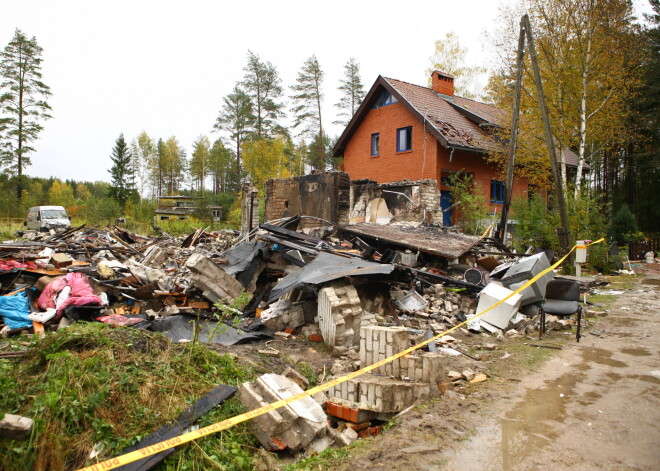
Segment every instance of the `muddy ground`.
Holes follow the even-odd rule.
[[[551,332],[540,342],[524,338],[502,340],[486,361],[476,362],[463,357],[452,361],[454,370],[466,365],[488,372],[489,381],[457,389],[465,398],[453,395],[416,408],[401,417],[396,425],[379,437],[370,438],[353,447],[348,457],[331,463],[329,468],[343,470],[446,470],[461,471],[484,470],[643,470],[660,469],[660,389],[660,333],[658,311],[660,304],[660,265],[638,266],[639,277],[610,277],[613,283],[605,289],[623,289],[624,293],[600,303],[607,311],[593,321],[579,344],[569,332]],[[531,347],[525,343],[540,343],[563,346],[562,350]],[[485,339],[473,336],[464,340],[475,350]]]

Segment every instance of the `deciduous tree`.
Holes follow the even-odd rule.
[[[153,167],[156,165],[156,145],[152,138],[143,130],[137,137],[133,139],[131,145],[132,163],[135,174],[137,190],[141,196],[144,196],[146,187],[149,182]]]
[[[243,154],[245,167],[253,183],[259,187],[265,183],[265,181],[271,178],[281,178],[290,176],[288,168],[288,163],[289,159],[286,150],[286,144],[283,138],[276,138],[268,140],[252,140],[243,142]]]
[[[186,154],[184,149],[180,146],[176,137],[172,136],[162,145],[162,155],[163,181],[167,188],[168,195],[174,195],[180,189],[186,170]]]
[[[294,93],[291,97],[294,103],[292,110],[294,117],[294,128],[301,128],[300,136],[318,136],[319,143],[324,137],[321,107],[323,99],[323,94],[322,87],[324,74],[315,55],[307,59],[300,70],[295,84],[291,88]],[[310,162],[315,169],[323,169],[325,165],[325,151],[324,146],[316,146],[319,154]]]
[[[222,192],[234,191],[238,191],[240,178],[240,174],[237,173],[232,154],[230,150],[225,147],[222,141],[218,139],[213,144],[210,151],[209,171],[213,181],[213,193],[218,194]]]
[[[17,28],[13,38],[0,54],[0,113],[0,158],[3,165],[21,178],[25,167],[31,164],[29,154],[35,150],[32,144],[38,137],[43,128],[41,121],[49,119],[51,108],[46,100],[51,94],[50,89],[42,80],[41,66],[42,60],[41,56],[43,49],[38,45],[35,37],[29,38]],[[22,186],[19,181],[18,190],[19,199],[22,192]]]
[[[558,153],[563,183],[568,183],[566,167],[563,157],[565,148],[578,154],[580,162],[571,178],[574,185],[573,195],[577,199],[582,183],[582,163],[586,162],[592,165],[592,176],[600,159],[609,159],[608,155],[621,154],[634,134],[633,127],[628,125],[640,76],[638,62],[643,55],[638,53],[639,33],[633,18],[630,2],[626,0],[532,0],[525,4],[530,16],[555,144],[562,151]],[[526,54],[521,103],[521,124],[518,150],[516,156],[519,174],[532,175],[541,184],[546,183],[549,166],[543,133],[534,80],[528,54]],[[501,64],[489,83],[490,97],[502,110],[510,110],[512,106],[516,39],[518,34],[517,15],[503,14],[501,27],[495,39],[500,49]]]
[[[465,60],[468,50],[461,46],[457,35],[453,32],[448,32],[443,40],[437,40],[435,43],[435,50],[434,55],[429,58],[431,66],[427,71],[427,76],[430,82],[431,73],[435,70],[439,70],[449,73],[455,77],[455,91],[457,95],[469,98],[475,99],[479,98],[482,93],[482,88],[479,83],[479,78],[488,71],[483,67],[468,65]]]

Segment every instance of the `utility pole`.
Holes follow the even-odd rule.
[[[557,231],[560,247],[565,254],[569,251],[571,237],[563,183],[560,174],[555,145],[546,104],[532,31],[528,16],[526,13],[521,19],[518,49],[517,64],[511,137],[509,150],[506,180],[506,191],[498,237],[503,242],[505,229],[511,198],[517,141],[519,125],[520,99],[522,83],[522,69],[525,45],[525,37],[527,38],[530,55],[544,130],[545,138],[548,149],[553,176],[558,209],[560,213],[561,226]]]
[[[500,223],[497,238],[503,243],[505,238],[508,215],[512,195],[515,160],[515,155],[517,147],[517,142],[519,127],[519,121],[520,103],[522,84],[522,74],[525,43],[525,27],[521,18],[517,57],[516,80],[515,85],[511,134],[510,139],[506,177],[506,183],[504,199]]]

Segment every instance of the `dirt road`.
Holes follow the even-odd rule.
[[[448,396],[418,408],[402,417],[397,424],[381,436],[368,439],[346,459],[332,463],[329,469],[342,470],[368,469],[372,471],[445,470],[457,471],[534,470],[660,470],[660,308],[660,263],[646,268],[646,276],[612,278],[613,283],[604,289],[624,292],[610,297],[606,317],[601,317],[587,331],[579,345],[567,331],[549,333],[544,343],[561,342],[563,350],[536,349],[524,344],[529,340],[503,341],[486,362],[468,362],[465,366],[484,370],[491,375],[488,382],[458,390],[466,396]],[[467,338],[465,342],[480,343],[484,340]],[[461,366],[453,363],[452,367],[460,371]]]
[[[497,405],[494,411],[471,439],[457,449],[444,468],[456,471],[491,470],[660,470],[660,324],[660,276],[654,274],[640,281],[620,295],[608,309],[609,315],[601,319],[591,331],[601,336],[589,334],[578,344],[572,343],[535,373],[525,378],[510,399]]]

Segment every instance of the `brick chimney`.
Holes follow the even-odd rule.
[[[432,74],[432,88],[435,92],[446,95],[454,96],[454,77],[450,74],[438,70],[434,70]]]

